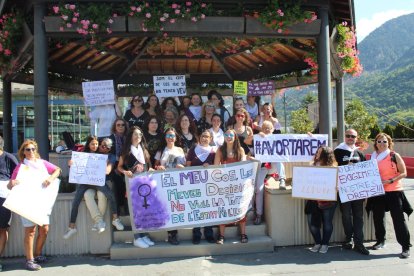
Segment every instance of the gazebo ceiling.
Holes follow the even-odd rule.
[[[113,79],[119,84],[133,84],[152,83],[153,75],[183,74],[187,75],[187,82],[191,84],[210,83],[230,83],[234,80],[248,80],[270,78],[285,74],[310,68],[304,61],[305,55],[315,49],[320,22],[314,22],[308,26],[301,26],[289,33],[279,34],[275,32],[266,31],[265,27],[256,25],[241,16],[241,22],[233,28],[220,21],[212,20],[209,26],[211,30],[204,33],[195,31],[171,31],[169,39],[162,39],[155,33],[128,30],[128,21],[126,30],[109,35],[101,35],[101,51],[87,46],[87,41],[79,35],[47,31],[46,34],[53,43],[49,43],[49,72],[55,75],[64,76],[76,79],[78,84],[84,79],[92,80]],[[316,11],[321,4],[329,8],[330,16],[337,22],[346,21],[353,25],[353,0],[304,1],[304,8]],[[259,9],[267,4],[265,0],[245,1],[233,1],[229,0],[213,1],[207,0],[203,2],[211,3],[216,9],[231,9],[240,4],[249,9]],[[40,2],[53,3],[59,1],[41,0],[23,1],[19,0],[11,1],[0,0],[0,9],[5,10],[16,3],[18,7],[26,7],[26,11],[32,11],[32,5]],[[25,73],[16,73],[8,77],[13,81],[25,83],[32,83],[32,75]],[[220,41],[208,49],[196,45],[197,40],[210,40]],[[26,63],[33,55],[33,45],[26,47]],[[61,43],[62,47],[56,47],[56,43],[61,37],[68,39],[69,43]],[[128,1],[113,0],[105,2],[123,3]],[[50,85],[54,87],[54,80],[50,78]],[[75,2],[100,2],[79,0]]]

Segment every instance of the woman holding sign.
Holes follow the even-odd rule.
[[[333,231],[333,218],[337,204],[337,201],[321,201],[307,200],[305,207],[305,213],[307,214],[307,218],[309,229],[315,241],[315,245],[309,249],[312,252],[327,253],[329,241]],[[317,151],[314,158],[313,165],[315,166],[336,167],[337,163],[332,148],[325,146],[321,146]],[[321,223],[322,225],[322,231],[323,237],[321,237],[321,231],[320,233]]]
[[[16,179],[18,175],[20,168],[26,168],[30,170],[40,178],[44,179],[42,184],[45,189],[59,176],[61,169],[45,160],[42,160],[37,152],[38,146],[36,142],[32,140],[26,140],[21,146],[18,152],[18,156],[21,162],[14,170],[9,183],[8,188],[11,189],[20,182]],[[39,263],[43,263],[47,261],[46,257],[41,255],[44,244],[46,240],[49,229],[49,222],[46,223],[42,226],[37,225],[27,219],[22,217],[22,223],[25,228],[25,233],[24,242],[26,261],[26,269],[33,271],[42,269]],[[36,228],[38,228],[38,233],[35,246],[34,244],[34,240],[36,232]],[[49,221],[50,215],[46,216],[45,221]]]
[[[372,209],[375,229],[375,233],[377,241],[373,247],[374,251],[384,247],[386,232],[384,219],[385,215],[385,211],[390,211],[394,227],[395,234],[398,242],[402,247],[401,259],[410,257],[410,234],[405,220],[404,213],[411,214],[412,210],[403,191],[402,179],[407,176],[405,163],[399,154],[392,151],[393,147],[393,142],[391,137],[387,134],[383,133],[379,133],[375,138],[374,145],[375,150],[372,154],[371,158],[377,160],[381,179],[385,190],[385,194],[377,197],[370,198],[367,205],[367,209]]]
[[[187,159],[186,166],[202,166],[206,167],[210,165],[214,164],[215,152],[215,147],[209,146],[212,139],[212,135],[208,129],[205,129],[201,134],[199,138],[199,143],[194,147],[190,149],[187,155]],[[204,235],[207,242],[211,243],[215,243],[215,240],[213,236],[213,231],[212,226],[205,226],[204,229]],[[193,244],[199,244],[201,240],[201,227],[197,227],[193,229],[193,236],[192,240]]]
[[[224,137],[224,144],[217,150],[214,161],[214,165],[228,164],[232,163],[246,160],[246,156],[244,151],[240,144],[236,131],[234,129],[230,129],[225,132]],[[239,221],[240,233],[241,234],[240,239],[240,243],[248,243],[248,238],[245,232],[246,221],[246,217]],[[219,233],[218,238],[216,244],[223,244],[224,240],[225,226],[227,226],[223,224],[219,226]]]
[[[155,168],[158,170],[166,170],[176,168],[184,168],[186,161],[184,150],[180,146],[180,139],[177,132],[174,128],[169,128],[165,130],[163,144],[160,151],[158,151],[155,157],[156,161]],[[178,231],[176,230],[168,231],[168,242],[173,245],[178,245],[179,243],[177,235]]]

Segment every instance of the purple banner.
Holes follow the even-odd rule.
[[[275,90],[275,85],[274,81],[264,81],[260,82],[248,82],[248,96],[253,96],[272,95]]]

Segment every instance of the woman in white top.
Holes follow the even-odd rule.
[[[212,127],[209,129],[212,136],[212,138],[211,145],[216,147],[217,148],[221,146],[224,142],[224,133],[222,129],[220,128],[221,126],[221,116],[217,114],[214,114],[211,119]]]
[[[262,125],[264,121],[268,121],[272,123],[274,129],[273,133],[276,134],[281,133],[281,125],[276,117],[273,117],[273,114],[274,110],[272,104],[268,103],[265,103],[262,107],[262,114],[259,116],[257,116],[253,124],[255,130],[260,131],[262,131]]]
[[[202,99],[200,95],[196,93],[193,93],[191,97],[191,105],[189,106],[189,110],[193,116],[195,120],[195,121],[199,121],[202,115],[202,107],[203,103]]]

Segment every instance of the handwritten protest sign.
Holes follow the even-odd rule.
[[[72,151],[72,159],[73,163],[70,168],[69,177],[69,182],[79,184],[86,184],[100,186],[104,186],[105,184],[106,168],[108,156],[107,155]]]
[[[200,227],[205,226],[223,224],[237,221],[244,218],[249,208],[253,196],[258,164],[258,161],[245,161],[222,166],[194,167],[183,169],[177,169],[141,174],[131,179],[125,178],[128,183],[128,199],[131,216],[131,224],[134,231],[157,231],[161,229],[167,230],[171,229]]]
[[[272,95],[275,90],[275,85],[274,81],[263,81],[261,82],[256,81],[252,82],[248,82],[248,96],[253,96]]]
[[[372,160],[368,161],[360,162],[338,167],[339,171],[338,176],[339,189],[339,193],[340,199],[342,203],[350,201],[372,197],[384,194],[384,189],[381,180],[379,172],[378,165],[376,160]]]
[[[247,95],[248,88],[247,90],[247,82],[245,81],[234,81],[234,95],[238,95],[245,96]]]
[[[85,105],[90,106],[95,106],[111,104],[115,104],[115,97],[113,80],[105,80],[103,81],[82,82],[83,98],[84,96]]]
[[[255,158],[263,162],[306,162],[311,161],[317,150],[320,146],[327,144],[328,135],[322,134],[318,134],[311,136],[304,134],[278,134],[268,135],[265,137],[261,137],[260,135],[256,134],[253,142]]]
[[[161,97],[166,97],[185,96],[186,94],[186,84],[185,75],[168,75],[164,76],[153,76],[154,89],[156,96]]]
[[[293,168],[292,185],[292,197],[310,199],[318,200],[335,201],[336,199],[337,191],[336,186],[337,188],[338,171],[336,167],[302,167],[298,166]]]
[[[48,217],[50,215],[57,196],[59,188],[60,181],[58,178],[47,187],[43,187],[43,181],[50,175],[46,174],[43,174],[39,171],[22,164],[17,175],[16,179],[19,180],[19,184],[13,187],[3,205],[6,208],[39,225],[49,224]]]

